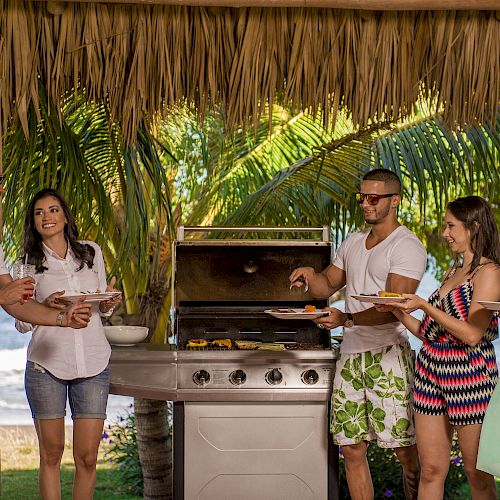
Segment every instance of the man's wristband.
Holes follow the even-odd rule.
[[[63,326],[63,322],[65,314],[66,313],[62,311],[58,313],[56,319],[56,326],[61,327]]]
[[[354,322],[353,315],[350,313],[346,313],[346,317],[347,317],[346,321],[345,321],[343,326],[349,328],[353,327],[354,326]]]

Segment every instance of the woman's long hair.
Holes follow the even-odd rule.
[[[34,211],[36,202],[47,197],[53,197],[58,200],[64,213],[66,220],[64,231],[65,236],[68,243],[68,250],[71,248],[79,265],[77,271],[81,270],[86,263],[89,268],[92,268],[95,254],[94,248],[89,245],[78,242],[78,230],[72,214],[68,207],[67,203],[59,192],[53,189],[48,188],[42,190],[35,194],[28,207],[25,218],[24,239],[24,254],[23,259],[27,258],[27,262],[36,266],[36,273],[43,273],[47,268],[43,265],[45,260],[45,255],[43,250],[42,239],[35,226]]]
[[[484,198],[477,196],[468,196],[459,198],[449,203],[447,208],[455,218],[461,221],[469,232],[471,240],[471,248],[473,252],[473,258],[470,267],[469,272],[473,271],[480,263],[481,258],[485,257],[500,266],[500,238],[496,222],[491,209],[488,203]]]

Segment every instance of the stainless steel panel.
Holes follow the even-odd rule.
[[[185,481],[184,486],[185,500],[258,500],[300,500],[309,499],[322,500],[327,498],[328,440],[328,405],[324,403],[185,403],[185,456],[184,467]]]
[[[201,393],[208,391],[217,400],[216,391],[223,391],[227,393],[222,400],[226,401],[230,395],[235,396],[240,400],[244,399],[248,400],[250,396],[237,396],[241,392],[260,390],[266,393],[278,393],[294,390],[296,395],[288,397],[299,398],[301,394],[311,391],[322,391],[326,396],[331,390],[336,355],[335,351],[328,350],[324,351],[293,351],[273,352],[257,351],[195,352],[179,351],[178,356],[178,390],[188,389],[197,390],[200,394],[196,400],[207,400]],[[241,371],[245,375],[244,383],[236,384],[231,379],[231,374],[237,370]],[[208,374],[208,378],[201,385],[196,377],[202,369]],[[305,375],[308,371],[313,371],[316,378],[312,384],[307,383]],[[269,378],[273,371],[281,378],[275,383]],[[265,395],[265,400],[274,399],[269,395]]]
[[[329,402],[331,398],[331,388],[325,389],[290,389],[282,390],[269,387],[270,388],[252,389],[207,389],[203,388],[191,389],[177,389],[176,394],[177,401],[207,402],[207,401],[222,402],[299,402]]]
[[[129,347],[113,347],[109,365],[110,369],[110,393],[120,395],[153,399],[177,401],[177,352],[166,346],[144,344],[139,346]]]

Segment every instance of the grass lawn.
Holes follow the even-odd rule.
[[[31,500],[39,498],[38,485],[38,447],[34,427],[28,426],[5,426],[0,428],[1,474],[1,486],[0,497],[4,500]],[[127,500],[139,500],[140,497],[129,495],[111,464],[102,457],[102,450],[99,455],[96,486],[94,500],[120,499]],[[69,426],[66,430],[66,444],[61,466],[61,486],[63,499],[71,499],[71,494],[74,471],[74,467],[72,459],[71,434],[71,429]]]

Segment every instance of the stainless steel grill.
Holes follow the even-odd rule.
[[[174,498],[190,500],[318,499],[338,499],[337,450],[329,438],[329,403],[336,353],[331,347],[329,332],[320,329],[310,320],[281,320],[264,313],[267,308],[301,308],[308,304],[321,308],[327,305],[327,300],[315,300],[303,289],[290,291],[288,277],[293,268],[309,265],[319,271],[330,263],[332,250],[327,228],[181,228],[173,248],[173,288],[175,351],[168,351],[165,347],[145,346],[113,349],[111,364],[111,389],[113,393],[174,400]],[[286,346],[282,351],[234,349],[236,341],[250,341],[261,347]],[[214,238],[186,239],[187,234],[212,231]],[[222,231],[253,239],[218,239]],[[312,239],[286,239],[286,235],[295,235],[308,231]],[[191,339],[208,343],[202,348],[186,348]],[[212,342],[229,339],[233,348],[215,347]],[[261,238],[274,232],[276,239]]]
[[[178,401],[174,406],[174,423],[177,461],[182,457],[182,466],[175,469],[176,497],[188,499],[315,499],[337,498],[336,451],[330,441],[328,431],[329,402],[336,352],[332,350],[329,332],[318,329],[311,320],[280,320],[265,313],[266,308],[301,308],[308,304],[321,308],[327,305],[326,301],[313,299],[304,289],[290,290],[288,276],[297,266],[310,266],[320,271],[330,263],[332,248],[324,228],[309,230],[313,236],[319,235],[320,239],[299,240],[281,239],[224,240],[218,239],[188,240],[183,228],[174,248],[175,273],[174,278],[175,328],[178,351],[177,392]],[[247,340],[277,351],[226,349],[211,349],[211,342],[228,338],[234,347],[238,340]],[[185,349],[192,339],[205,341],[209,344],[203,349]],[[279,231],[282,237],[287,231],[267,228],[267,232]]]

